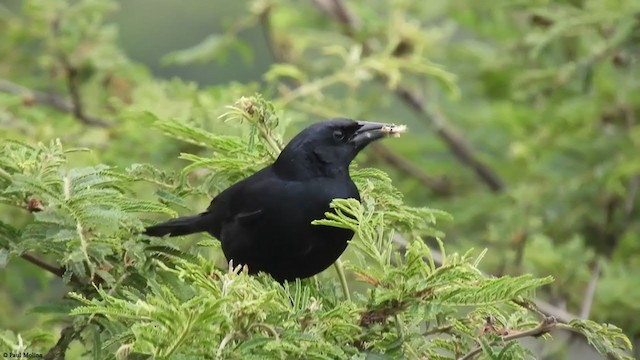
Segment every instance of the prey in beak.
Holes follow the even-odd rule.
[[[354,133],[349,140],[357,149],[361,149],[368,145],[369,143],[387,136],[394,137],[398,137],[407,130],[405,125],[400,125],[362,121],[358,121],[357,123],[359,127]]]

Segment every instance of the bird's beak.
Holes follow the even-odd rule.
[[[392,124],[362,121],[358,121],[359,128],[353,135],[350,140],[355,146],[359,150],[365,147],[372,142],[387,136],[399,134],[405,130],[405,126],[399,126]]]

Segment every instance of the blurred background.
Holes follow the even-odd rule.
[[[33,143],[60,138],[67,147],[89,147],[93,153],[75,155],[73,166],[102,163],[123,167],[136,163],[150,163],[170,171],[188,165],[178,154],[200,150],[163,136],[139,115],[145,111],[162,118],[180,118],[216,132],[234,133],[238,130],[217,120],[237,98],[260,92],[277,107],[288,138],[305,124],[334,116],[407,124],[410,130],[401,140],[378,144],[356,159],[360,166],[378,166],[389,173],[410,204],[446,210],[455,220],[440,225],[449,251],[489,250],[480,269],[494,275],[532,273],[538,276],[553,275],[556,281],[538,294],[559,316],[587,318],[620,326],[640,346],[640,199],[640,3],[636,0],[531,0],[479,2],[458,0],[410,1],[206,1],[202,0],[40,1],[0,0],[0,135]],[[48,319],[26,313],[33,305],[57,301],[65,291],[59,280],[18,259],[7,264],[0,272],[0,328],[23,332],[46,328]],[[76,87],[82,90],[83,114],[57,109],[46,99],[18,97],[28,89],[57,94],[66,101],[75,102],[67,74],[75,74]],[[559,345],[540,352],[545,359],[582,358],[577,346],[568,348]],[[4,207],[2,219],[24,224],[24,215]],[[203,208],[209,202],[208,196],[194,196],[191,209]],[[215,184],[207,191],[212,194],[229,184]]]

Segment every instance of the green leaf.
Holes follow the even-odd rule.
[[[245,63],[249,63],[252,58],[252,50],[246,43],[236,38],[216,34],[212,34],[207,37],[200,43],[192,47],[182,50],[173,52],[164,56],[161,60],[162,65],[184,65],[202,63],[206,63],[213,60],[224,61],[228,58],[230,50],[235,50],[241,57]]]
[[[273,82],[279,80],[282,78],[290,78],[301,82],[306,81],[306,76],[296,65],[279,63],[271,65],[270,69],[263,75],[264,79],[269,82]]]
[[[601,324],[588,320],[573,320],[568,324],[571,328],[584,335],[589,343],[602,355],[613,359],[628,360],[632,359],[628,352],[632,350],[632,345],[628,337],[623,333],[621,329],[614,325],[608,324]]]

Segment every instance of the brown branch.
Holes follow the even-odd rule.
[[[61,55],[61,60],[65,71],[67,88],[69,94],[71,99],[72,113],[75,117],[81,121],[85,122],[84,108],[82,99],[80,93],[79,89],[78,70],[70,64],[69,60],[65,55]]]
[[[20,255],[23,259],[41,268],[58,277],[62,278],[65,272],[64,268],[59,268],[44,261],[35,256],[25,253]]]
[[[544,311],[540,309],[536,303],[528,300],[520,299],[512,299],[512,302],[530,311],[535,313],[542,319],[544,319],[550,316],[553,316]]]
[[[414,178],[425,187],[431,189],[436,193],[443,196],[448,196],[452,194],[450,183],[440,176],[440,178],[429,175],[408,160],[392,151],[387,147],[380,143],[374,143],[370,145],[370,147],[373,153],[383,161],[389,165]]]
[[[279,62],[284,61],[282,54],[277,50],[273,34],[271,20],[271,6],[267,6],[259,15],[258,19],[262,30],[264,39],[268,50],[275,62]]]
[[[625,221],[630,222],[633,216],[635,210],[635,206],[638,195],[640,191],[640,175],[634,175],[629,181],[627,198],[624,201],[624,207]]]
[[[59,52],[59,58],[65,73],[67,89],[71,100],[71,112],[74,116],[77,119],[81,122],[88,125],[99,125],[91,119],[87,117],[84,110],[84,106],[80,90],[79,74],[78,70],[71,62],[68,55],[63,52]],[[58,35],[59,31],[59,21],[55,21],[53,24],[53,33]]]
[[[40,268],[43,269],[59,278],[63,278],[66,271],[65,267],[57,267],[46,262],[32,255],[28,254],[22,254],[21,256],[23,259]],[[76,274],[72,274],[70,279],[70,283],[77,286],[82,286],[86,285]],[[90,281],[96,285],[105,282],[102,278],[96,275]]]
[[[71,324],[62,329],[60,337],[56,344],[50,349],[44,357],[45,360],[64,360],[68,348],[72,341],[78,336],[85,326],[80,329],[76,331],[73,324]]]
[[[507,342],[522,338],[529,337],[537,337],[546,334],[558,325],[558,323],[556,319],[552,317],[548,317],[541,322],[537,327],[529,330],[518,332],[508,335],[501,337],[500,341]],[[471,360],[482,351],[482,346],[478,346],[465,355],[457,359],[459,360]]]
[[[54,95],[46,95],[49,101],[43,101],[42,103],[51,105],[57,109],[71,114],[80,122],[86,125],[105,127],[110,127],[108,122],[98,118],[87,115],[85,111],[80,90],[79,70],[70,62],[69,55],[58,49],[57,56],[64,71],[66,80],[66,86],[71,101],[67,102],[66,100],[52,97]],[[62,14],[51,21],[51,32],[56,37],[60,37],[60,26],[62,19]],[[36,98],[36,94],[32,91],[32,95]]]
[[[48,263],[41,259],[35,256],[25,253],[19,256],[34,265],[62,279],[66,271],[65,267],[57,267]],[[77,286],[82,286],[86,285],[76,274],[72,274],[69,282]],[[98,285],[106,281],[99,276],[94,274],[91,280],[91,283]]]
[[[452,130],[447,120],[444,115],[434,109],[427,108],[425,103],[420,99],[416,93],[401,85],[396,88],[395,93],[397,97],[401,99],[433,126],[437,135],[444,141],[451,151],[460,162],[470,167],[483,182],[494,192],[499,192],[503,190],[505,186],[503,181],[498,174],[482,162],[479,158],[475,156],[472,149],[463,137]]]
[[[476,156],[464,138],[452,129],[444,115],[435,110],[427,107],[423,100],[414,91],[401,84],[394,91],[395,95],[416,112],[422,118],[433,126],[437,134],[446,144],[457,159],[463,164],[471,168],[482,182],[486,184],[492,191],[497,192],[504,190],[505,184],[499,175]],[[348,10],[343,0],[313,0],[317,7],[332,17],[345,28],[345,34],[358,42],[356,37],[358,20],[355,15]],[[373,51],[367,40],[361,42],[364,57]],[[383,76],[378,79],[384,81]]]
[[[86,123],[86,119],[84,117],[84,107],[79,88],[80,86],[78,76],[78,70],[72,63],[68,55],[63,50],[57,49],[57,55],[64,71],[68,93],[71,99],[71,112],[79,121]],[[63,17],[61,13],[59,16],[55,17],[51,23],[51,31],[56,38],[60,37],[61,22],[63,21]]]
[[[60,95],[29,89],[4,79],[0,79],[0,92],[12,94],[23,97],[24,104],[28,106],[32,104],[40,104],[52,108],[61,112],[67,113],[72,115],[81,122],[87,125],[107,128],[111,126],[109,122],[100,118],[85,114],[81,105],[79,108],[75,105],[66,100]],[[74,92],[77,92],[77,86],[74,85]],[[74,82],[77,80],[71,80]]]
[[[343,1],[327,0],[314,0],[315,5],[326,13],[337,19],[340,24],[344,26],[344,30],[345,34],[351,37],[355,36],[356,30],[359,27],[357,18],[347,9]]]

